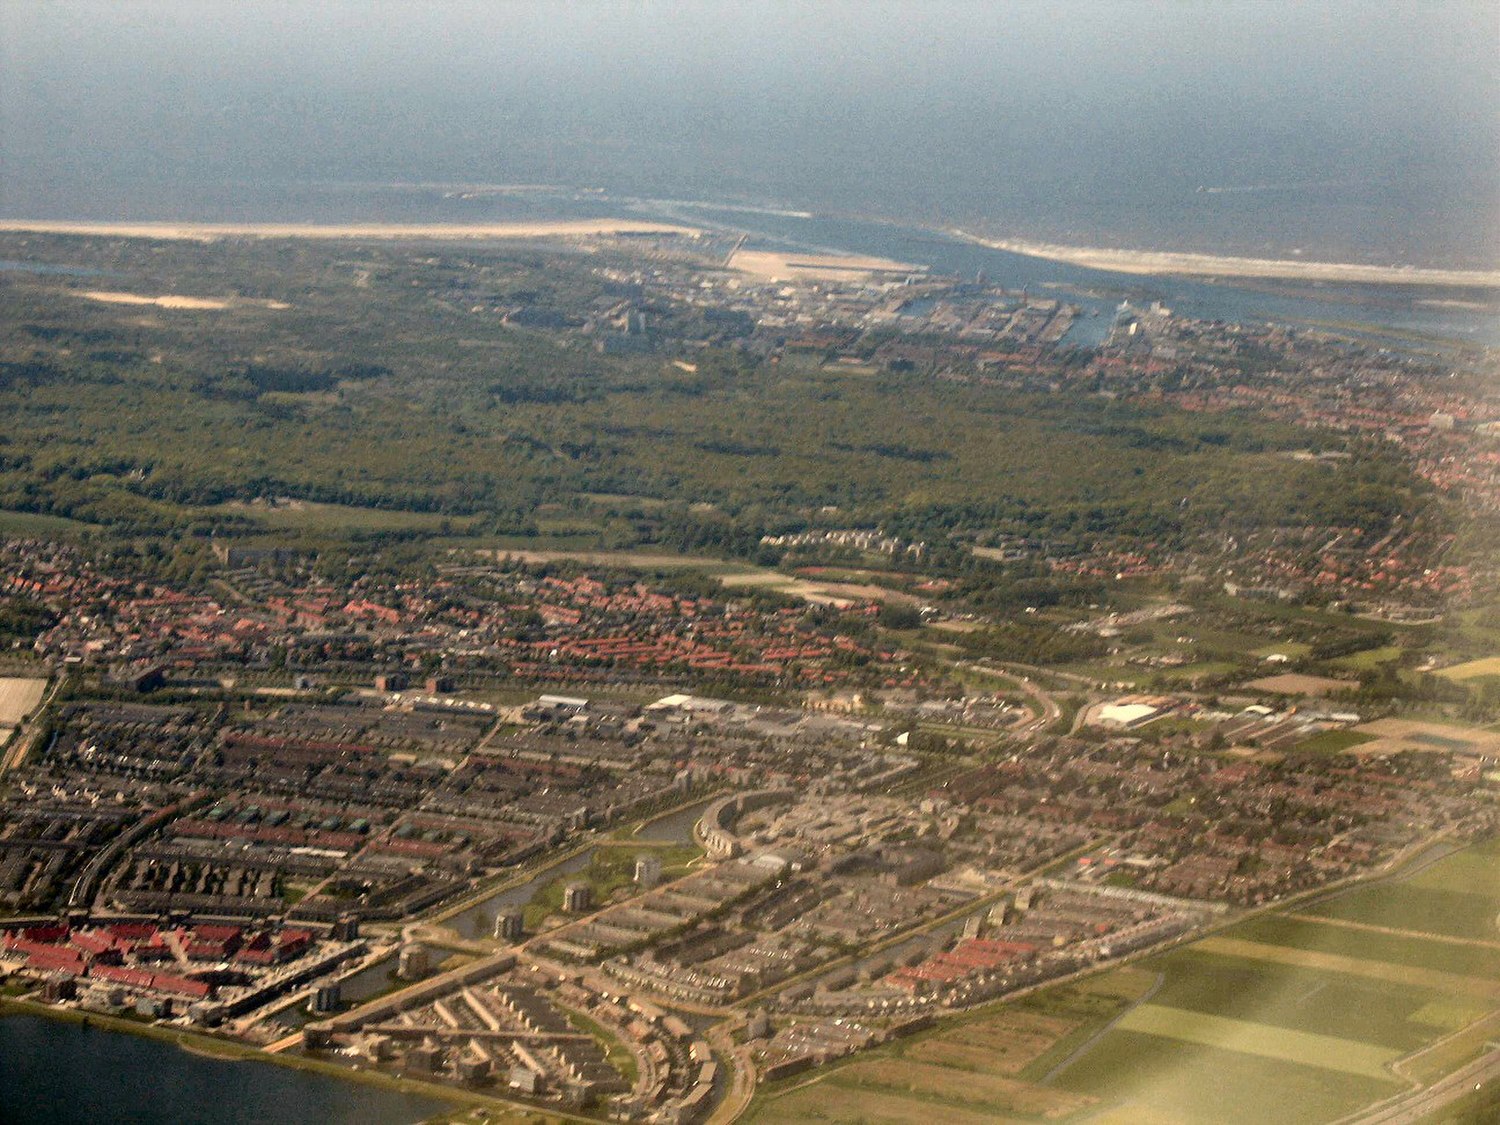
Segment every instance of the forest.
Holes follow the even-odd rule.
[[[976,385],[908,371],[853,372],[779,363],[721,340],[681,337],[666,354],[604,355],[574,329],[525,327],[539,318],[506,314],[543,308],[578,324],[623,294],[596,274],[597,256],[568,251],[239,242],[202,244],[6,235],[0,258],[68,263],[78,274],[0,271],[0,509],[70,518],[128,535],[267,535],[243,503],[273,497],[453,518],[472,536],[545,536],[562,525],[612,547],[651,544],[753,557],[762,535],[813,526],[870,527],[941,545],[1005,533],[1079,544],[1121,535],[1168,550],[1204,534],[1268,526],[1336,525],[1378,534],[1424,499],[1405,463],[1385,448],[1328,433],[1317,440],[1353,455],[1339,462],[1291,459],[1310,434],[1251,414],[1191,415],[1145,399]],[[225,301],[223,310],[162,309],[107,303],[88,295],[105,284],[139,293],[183,293]],[[691,355],[691,372],[668,361]]]

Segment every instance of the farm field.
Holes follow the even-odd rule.
[[[1050,1086],[1040,1080],[1050,1069],[1156,984],[1156,974],[1122,969],[1074,986],[1058,988],[1011,1004],[989,1007],[944,1023],[937,1028],[861,1055],[844,1066],[831,1065],[762,1092],[750,1119],[757,1122],[825,1121],[830,1122],[995,1122],[1069,1119],[1097,1101],[1093,1097]]]
[[[1390,754],[1402,751],[1427,751],[1440,750],[1494,755],[1500,752],[1500,734],[1482,729],[1441,722],[1403,718],[1385,718],[1360,725],[1355,731],[1376,737],[1359,751],[1363,754]]]
[[[47,683],[46,679],[0,677],[0,727],[14,727],[35,708],[42,698]]]
[[[11,536],[70,536],[93,529],[95,525],[63,517],[0,509],[0,534]]]
[[[1285,673],[1252,680],[1245,684],[1246,688],[1269,693],[1292,695],[1319,696],[1357,688],[1359,682],[1347,680],[1293,673]]]
[[[1370,1044],[1252,1021],[1239,1020],[1153,1004],[1145,1004],[1132,1009],[1115,1026],[1118,1030],[1139,1032],[1210,1047],[1221,1047],[1245,1054],[1288,1062],[1317,1058],[1321,1068],[1382,1080],[1387,1077],[1383,1068],[1400,1052]]]
[[[1375,736],[1364,734],[1350,730],[1327,730],[1313,736],[1297,744],[1293,749],[1298,753],[1325,754],[1337,754],[1374,740]]]
[[[384,532],[414,530],[438,533],[447,529],[459,535],[474,523],[473,517],[443,515],[438,513],[369,508],[292,499],[274,505],[230,501],[218,506],[204,509],[205,514],[230,513],[259,523],[268,530],[335,534]]]
[[[1350,671],[1363,671],[1400,657],[1403,651],[1399,646],[1389,645],[1356,652],[1347,656],[1335,658],[1330,663],[1340,669]]]
[[[828,1091],[817,1089],[819,1082],[781,1101],[777,1114],[765,1120],[803,1120],[856,1121],[872,1119],[862,1100],[868,1091],[906,1103],[900,1120],[918,1120],[925,1117],[951,1120],[951,1111],[998,1114],[1055,1119],[1065,1117],[1092,1103],[1094,1099],[1008,1078],[899,1059],[860,1062],[837,1071],[827,1082],[837,1089],[841,1107],[828,1106]]]
[[[1093,1125],[1186,1125],[1208,1121],[1320,1124],[1402,1091],[1413,1081],[1432,1082],[1473,1059],[1500,1031],[1500,840],[1418,862],[1401,876],[1283,912],[1265,914],[1170,952],[1079,982],[946,1021],[937,1028],[762,1091],[751,1120],[854,1122],[1086,1119]]]
[[[1490,842],[1420,865],[1399,879],[1356,889],[1292,912],[1268,914],[1139,965],[1161,973],[1161,986],[1051,1076],[1046,1084],[1100,1098],[1106,1105],[1091,1121],[1177,1123],[1190,1121],[1315,1122],[1330,1120],[1404,1089],[1408,1078],[1432,1082],[1473,1057],[1500,1024],[1500,933],[1493,924],[1500,907],[1500,843]]]
[[[1496,911],[1493,901],[1476,894],[1418,886],[1373,886],[1361,894],[1337,897],[1303,910],[1308,915],[1396,929],[1479,940],[1484,940],[1495,934],[1494,920]]]
[[[1393,1080],[1382,1080],[1139,1032],[1114,1029],[1067,1073],[1066,1088],[1081,1092],[1092,1091],[1111,1107],[1091,1120],[1121,1125],[1197,1125],[1210,1122],[1262,1122],[1272,1125],[1308,1125],[1333,1120],[1351,1109],[1398,1092],[1402,1087]]]
[[[1459,664],[1440,670],[1437,674],[1450,680],[1461,681],[1491,676],[1500,676],[1500,657],[1489,657]]]

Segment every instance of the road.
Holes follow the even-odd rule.
[[[1417,1125],[1448,1104],[1485,1086],[1500,1080],[1500,1049],[1494,1049],[1447,1077],[1421,1090],[1414,1091],[1371,1111],[1345,1119],[1337,1125]]]
[[[1030,679],[1029,675],[1004,668],[975,663],[968,663],[961,666],[966,669],[1001,678],[1014,683],[1024,693],[1036,701],[1042,707],[1042,715],[1018,727],[1013,733],[1022,736],[1033,736],[1039,734],[1062,717],[1062,709],[1053,696]]]
[[[729,1022],[721,1023],[708,1030],[707,1037],[712,1048],[720,1058],[721,1064],[730,1067],[728,1086],[723,1097],[708,1119],[709,1125],[727,1125],[737,1120],[748,1108],[756,1091],[757,1073],[749,1046],[735,1044],[732,1035],[734,1030],[744,1025],[743,1016]]]

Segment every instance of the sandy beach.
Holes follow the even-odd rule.
[[[338,225],[271,223],[190,223],[156,222],[126,223],[11,220],[0,221],[0,231],[194,241],[211,241],[234,238],[359,240],[493,240],[559,237],[580,237],[625,234],[677,234],[697,237],[701,232],[695,228],[676,224],[630,219],[590,219],[547,222],[474,224],[344,224]]]
[[[1500,287],[1500,271],[1456,270],[1275,259],[1263,259],[1161,251],[1131,251],[984,238],[956,228],[948,234],[990,248],[1100,270],[1139,275],[1181,275],[1296,280],[1316,282],[1473,287]]]

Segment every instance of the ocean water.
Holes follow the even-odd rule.
[[[842,0],[686,4],[617,0],[580,5],[454,3],[374,6],[355,0],[248,0],[228,6],[165,0],[116,5],[57,0],[45,4],[5,3],[0,44],[0,219],[429,221],[607,206],[601,199],[431,192],[425,185],[554,185],[624,197],[689,200],[980,230],[995,236],[1078,244],[1465,268],[1500,267],[1500,73],[1493,65],[1495,14],[1492,0],[1423,3],[1377,0],[1074,3]]]

